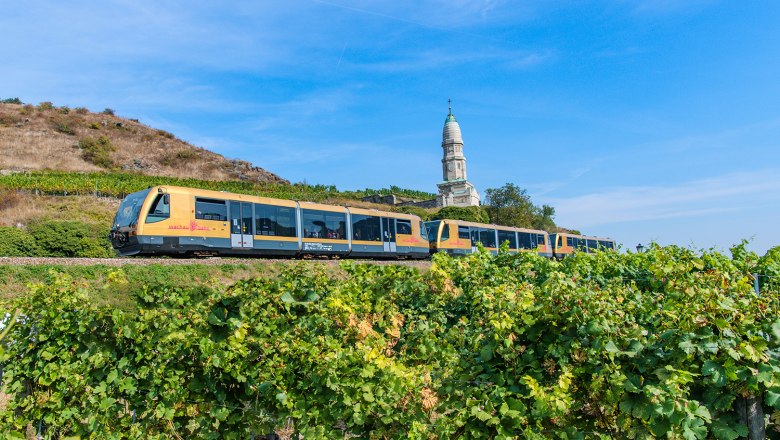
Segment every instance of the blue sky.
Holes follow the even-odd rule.
[[[511,182],[527,190],[535,202],[555,206],[557,224],[615,238],[631,249],[640,242],[724,249],[746,237],[759,254],[780,242],[780,3],[771,1],[740,2],[707,0],[517,1],[484,0],[414,1],[289,0],[284,2],[126,1],[33,1],[0,3],[1,51],[0,96],[101,110],[107,107],[229,157],[245,159],[293,181],[334,184],[341,189],[398,186],[434,192],[441,177],[441,132],[450,96],[463,133],[469,178],[481,192]]]

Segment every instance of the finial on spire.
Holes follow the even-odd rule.
[[[451,99],[452,98],[448,99],[448,105],[449,111],[449,115],[453,115],[452,114]]]

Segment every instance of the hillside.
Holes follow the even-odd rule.
[[[109,109],[101,113],[95,113],[83,108],[54,107],[50,102],[37,105],[6,103],[0,103],[0,170],[11,171],[50,169],[64,171],[89,172],[108,170],[134,172],[149,175],[210,180],[238,180],[254,182],[288,184],[287,180],[243,160],[230,159],[202,148],[194,146],[176,137],[171,133],[148,126],[134,119],[128,119],[117,116]]]

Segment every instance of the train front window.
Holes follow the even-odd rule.
[[[147,189],[128,195],[121,203],[113,222],[115,227],[126,227],[136,223],[142,205],[151,189]]]
[[[155,223],[170,218],[170,196],[167,194],[158,194],[151,206],[146,217],[146,223]]]

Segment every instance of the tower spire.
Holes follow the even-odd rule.
[[[448,101],[448,107],[449,111],[448,115],[452,115],[451,98],[449,98]]]

